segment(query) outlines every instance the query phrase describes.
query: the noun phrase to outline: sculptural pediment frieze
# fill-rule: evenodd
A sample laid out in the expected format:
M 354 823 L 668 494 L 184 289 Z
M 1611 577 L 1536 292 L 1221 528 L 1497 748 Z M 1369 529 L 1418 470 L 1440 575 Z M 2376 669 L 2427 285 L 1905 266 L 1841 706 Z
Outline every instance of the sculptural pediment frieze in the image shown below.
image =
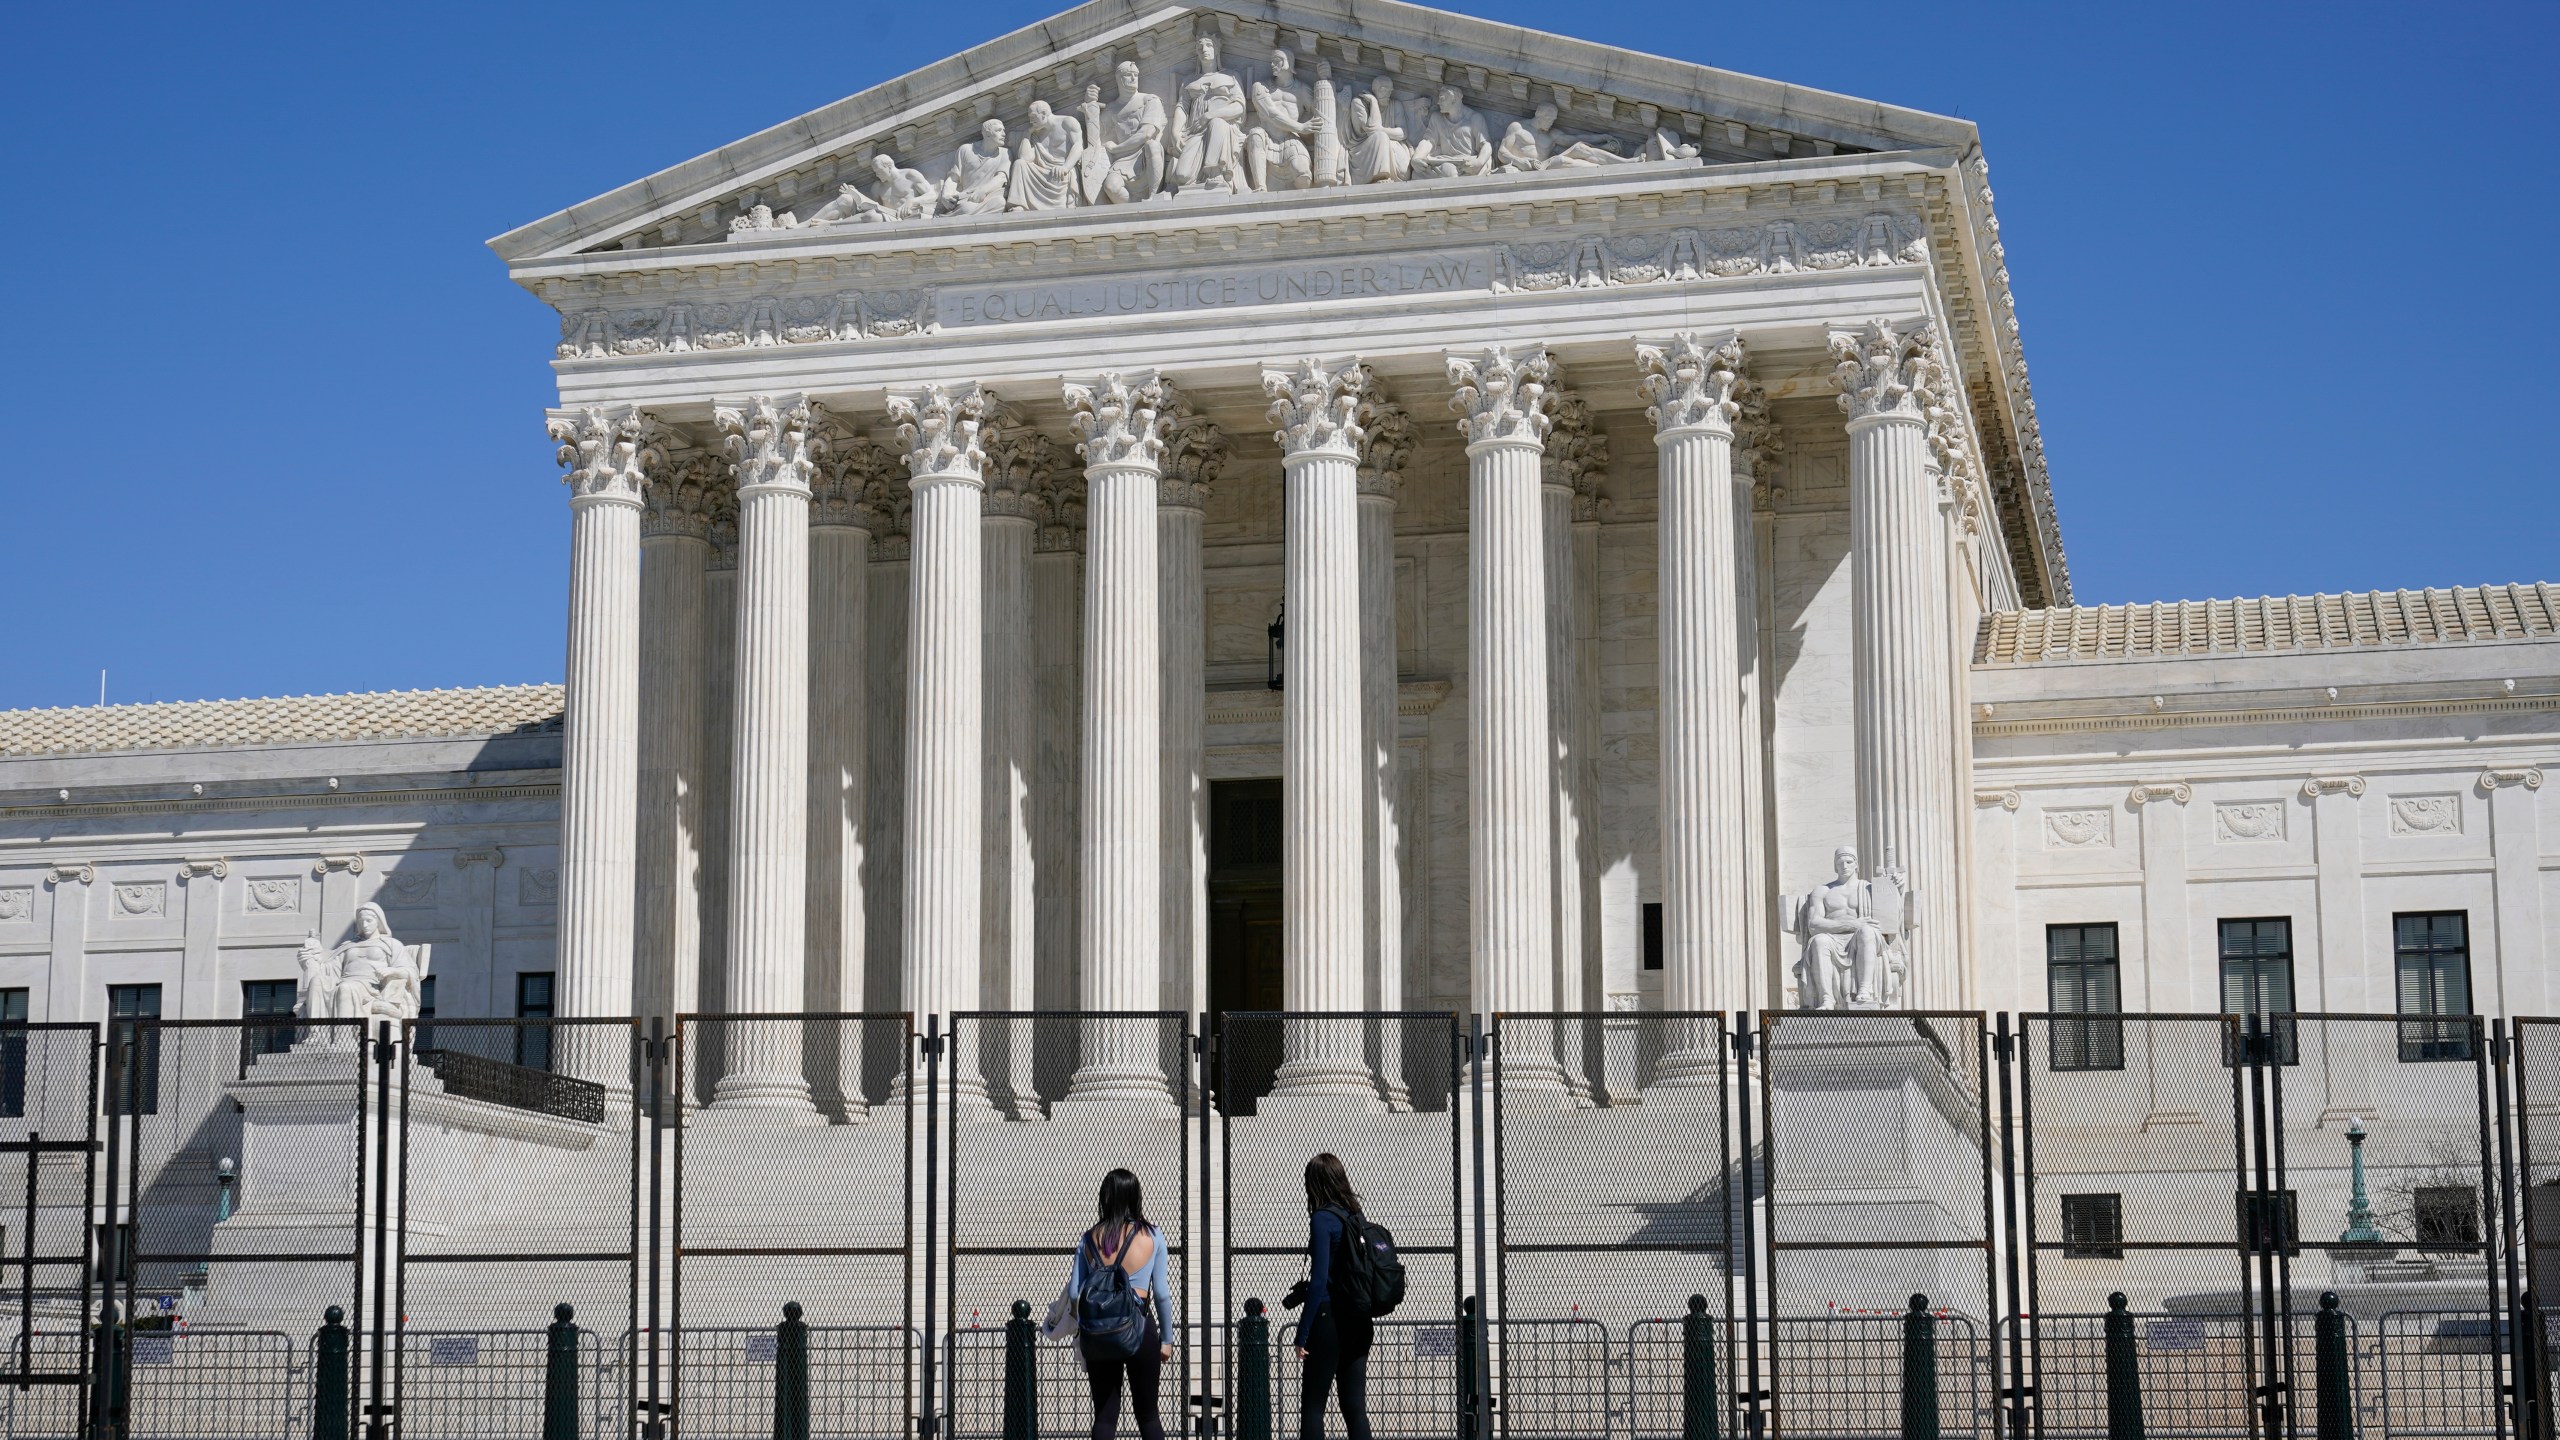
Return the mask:
M 1938 122 L 1868 105 L 1827 117 L 1799 91 L 1670 60 L 1629 68 L 1626 53 L 1398 5 L 1369 6 L 1350 18 L 1268 3 L 1225 10 L 1169 5 L 1144 25 L 1101 26 L 1081 40 L 1067 38 L 1111 7 L 1087 6 L 777 128 L 804 136 L 796 152 L 769 153 L 753 138 L 707 161 L 754 149 L 763 164 L 733 164 L 732 183 L 668 184 L 695 163 L 642 183 L 654 196 L 646 212 L 597 227 L 574 248 L 643 250 L 930 226 L 938 233 L 975 230 L 1002 215 L 1100 208 L 1140 210 L 1247 196 L 1394 186 L 1441 180 L 1689 167 L 1948 145 Z M 958 82 L 936 94 L 934 80 L 948 70 Z M 608 211 L 619 192 L 578 210 Z

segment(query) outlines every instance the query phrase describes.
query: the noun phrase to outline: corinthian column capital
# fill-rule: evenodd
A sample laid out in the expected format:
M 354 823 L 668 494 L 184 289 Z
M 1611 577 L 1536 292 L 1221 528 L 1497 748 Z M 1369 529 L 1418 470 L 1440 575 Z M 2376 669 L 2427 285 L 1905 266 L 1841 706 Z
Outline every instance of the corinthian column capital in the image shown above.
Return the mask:
M 622 405 L 547 410 L 547 434 L 559 445 L 557 459 L 572 490 L 572 505 L 588 501 L 641 507 L 648 472 L 665 464 L 667 435 L 662 426 L 634 406 Z
M 1541 344 L 1515 349 L 1497 345 L 1480 352 L 1450 353 L 1446 356 L 1447 374 L 1454 388 L 1451 406 L 1461 417 L 1458 428 L 1470 446 L 1501 444 L 1540 448 L 1551 428 L 1555 381 L 1553 366 Z
M 1905 326 L 1878 319 L 1854 330 L 1836 329 L 1829 334 L 1829 351 L 1836 362 L 1832 378 L 1839 391 L 1839 405 L 1851 424 L 1884 419 L 1923 422 L 1941 369 L 1934 323 L 1925 319 Z
M 1108 371 L 1086 382 L 1065 381 L 1061 390 L 1076 448 L 1089 470 L 1112 468 L 1160 469 L 1165 454 L 1167 423 L 1173 397 L 1172 388 L 1151 370 L 1126 374 Z
M 1542 481 L 1548 488 L 1570 493 L 1574 520 L 1589 521 L 1599 519 L 1604 505 L 1598 490 L 1609 463 L 1609 443 L 1587 401 L 1575 391 L 1559 389 L 1554 392 L 1551 426 L 1542 447 Z
M 1655 423 L 1658 443 L 1674 436 L 1694 432 L 1728 436 L 1741 407 L 1738 392 L 1744 383 L 1745 347 L 1734 331 L 1702 336 L 1696 332 L 1680 332 L 1660 341 L 1640 341 L 1634 346 L 1640 375 L 1639 393 L 1647 405 L 1646 416 Z
M 1419 431 L 1408 412 L 1399 406 L 1382 400 L 1371 405 L 1358 461 L 1358 493 L 1365 497 L 1383 497 L 1392 503 L 1400 500 L 1403 468 L 1419 439 Z
M 642 534 L 645 539 L 666 536 L 707 539 L 716 499 L 724 489 L 729 466 L 709 452 L 697 451 L 674 458 L 651 474 L 645 489 Z
M 1188 399 L 1176 393 L 1168 411 L 1166 447 L 1159 487 L 1159 505 L 1200 510 L 1229 458 L 1230 444 L 1222 430 L 1206 417 L 1194 413 Z
M 714 405 L 714 424 L 724 438 L 724 449 L 736 466 L 740 496 L 745 499 L 770 490 L 786 490 L 806 496 L 825 441 L 817 429 L 824 412 L 800 395 L 759 396 Z
M 903 463 L 898 453 L 870 438 L 837 425 L 824 435 L 824 448 L 813 487 L 812 526 L 852 528 L 876 532 L 892 527 L 884 492 L 903 489 Z
M 931 384 L 891 393 L 887 412 L 895 424 L 911 479 L 918 484 L 940 480 L 981 486 L 985 455 L 980 432 L 994 395 L 974 383 L 951 386 Z
M 1262 385 L 1273 401 L 1268 414 L 1286 462 L 1317 455 L 1356 459 L 1362 440 L 1372 381 L 1367 368 L 1356 357 L 1334 365 L 1309 357 L 1290 369 L 1265 368 Z

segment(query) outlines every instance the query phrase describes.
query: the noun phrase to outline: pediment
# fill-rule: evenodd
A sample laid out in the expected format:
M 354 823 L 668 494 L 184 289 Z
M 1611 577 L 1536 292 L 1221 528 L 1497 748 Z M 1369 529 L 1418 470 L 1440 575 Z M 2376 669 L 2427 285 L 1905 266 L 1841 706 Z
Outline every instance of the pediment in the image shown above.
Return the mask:
M 1971 146 L 1969 123 L 1385 0 L 1333 7 L 1279 2 L 1212 6 L 1096 0 L 496 238 L 490 244 L 510 263 L 599 251 L 719 246 L 795 232 L 873 237 L 911 228 L 923 244 L 1000 226 L 1024 210 L 1207 203 L 1268 191 L 1388 184 L 1466 175 L 1737 164 L 1800 156 Z M 1002 165 L 985 131 L 989 121 L 1003 126 Z M 1135 64 L 1135 88 L 1124 90 L 1118 70 Z M 1216 65 L 1204 64 L 1202 41 L 1215 44 Z

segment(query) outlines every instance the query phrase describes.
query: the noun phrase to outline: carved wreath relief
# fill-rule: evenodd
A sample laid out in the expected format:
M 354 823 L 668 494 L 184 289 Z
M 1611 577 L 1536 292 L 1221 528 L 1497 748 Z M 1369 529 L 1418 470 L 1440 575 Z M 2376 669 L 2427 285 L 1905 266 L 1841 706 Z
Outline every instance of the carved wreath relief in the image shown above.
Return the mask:
M 244 908 L 247 913 L 258 914 L 297 913 L 301 908 L 302 882 L 298 875 L 268 878 L 249 877 L 244 884 Z
M 2389 804 L 2391 834 L 2414 836 L 2452 836 L 2461 834 L 2462 817 L 2459 797 L 2452 794 L 2393 796 Z
M 32 887 L 21 886 L 0 888 L 0 923 L 14 923 L 32 921 L 34 908 L 34 891 Z
M 2047 810 L 2043 813 L 2045 846 L 2049 849 L 2086 849 L 2111 847 L 2114 843 L 2112 811 L 2101 807 Z
M 2286 832 L 2284 803 L 2279 801 L 2250 801 L 2219 804 L 2215 809 L 2215 836 L 2217 843 L 2242 843 L 2284 840 Z
M 165 913 L 166 885 L 162 882 L 142 882 L 127 884 L 117 884 L 112 887 L 115 914 L 124 918 L 144 918 L 161 916 Z

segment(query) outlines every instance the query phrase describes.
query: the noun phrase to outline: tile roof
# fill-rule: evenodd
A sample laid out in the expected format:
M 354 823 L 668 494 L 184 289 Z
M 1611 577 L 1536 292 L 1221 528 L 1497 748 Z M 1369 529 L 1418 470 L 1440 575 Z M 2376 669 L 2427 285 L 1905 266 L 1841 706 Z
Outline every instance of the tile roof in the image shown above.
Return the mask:
M 2180 656 L 2452 644 L 2560 637 L 2560 587 L 2540 583 L 2328 595 L 2272 597 L 2009 611 L 1987 614 L 1978 629 L 1973 664 L 1986 666 L 2169 658 Z
M 457 737 L 558 731 L 564 707 L 564 687 L 557 685 L 513 686 L 0 711 L 0 756 L 25 756 L 374 739 Z

